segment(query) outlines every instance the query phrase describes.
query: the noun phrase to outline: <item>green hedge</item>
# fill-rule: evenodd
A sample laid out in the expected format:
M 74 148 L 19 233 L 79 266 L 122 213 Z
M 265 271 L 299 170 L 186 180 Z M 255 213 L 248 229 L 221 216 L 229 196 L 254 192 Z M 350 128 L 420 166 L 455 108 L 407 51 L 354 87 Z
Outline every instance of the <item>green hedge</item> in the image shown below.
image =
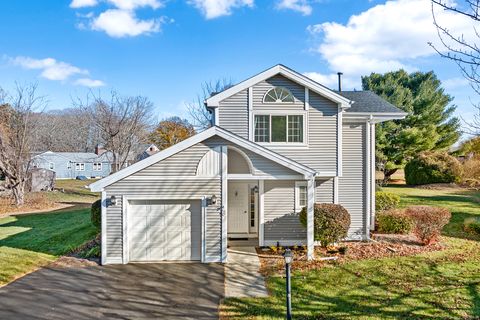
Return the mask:
M 408 216 L 403 212 L 399 210 L 392 210 L 388 211 L 381 212 L 376 215 L 376 229 L 379 233 L 394 234 L 407 234 L 412 231 L 414 226 L 414 222 L 411 217 Z
M 460 181 L 462 173 L 462 167 L 459 161 L 455 158 L 444 152 L 423 152 L 406 164 L 405 169 L 405 180 L 408 185 L 418 185 L 438 183 L 451 183 Z
M 377 211 L 382 211 L 389 210 L 397 208 L 400 202 L 400 197 L 394 193 L 381 191 L 377 191 L 375 194 L 376 198 L 375 203 L 375 207 Z
M 314 238 L 321 243 L 321 246 L 325 247 L 341 240 L 347 237 L 348 230 L 351 222 L 349 213 L 343 206 L 336 204 L 318 203 L 314 205 Z M 306 208 L 303 208 L 299 216 L 300 222 L 305 228 L 307 224 L 307 219 Z
M 91 209 L 91 221 L 94 226 L 99 230 L 101 229 L 101 199 L 99 199 L 92 204 Z

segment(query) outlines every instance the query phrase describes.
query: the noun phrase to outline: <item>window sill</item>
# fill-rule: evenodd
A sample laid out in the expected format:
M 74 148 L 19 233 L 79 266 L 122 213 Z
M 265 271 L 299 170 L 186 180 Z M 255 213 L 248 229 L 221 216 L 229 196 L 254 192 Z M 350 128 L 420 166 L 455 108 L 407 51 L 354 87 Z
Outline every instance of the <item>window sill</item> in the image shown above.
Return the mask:
M 274 143 L 258 142 L 252 141 L 260 145 L 265 147 L 284 148 L 308 148 L 308 144 L 302 143 Z

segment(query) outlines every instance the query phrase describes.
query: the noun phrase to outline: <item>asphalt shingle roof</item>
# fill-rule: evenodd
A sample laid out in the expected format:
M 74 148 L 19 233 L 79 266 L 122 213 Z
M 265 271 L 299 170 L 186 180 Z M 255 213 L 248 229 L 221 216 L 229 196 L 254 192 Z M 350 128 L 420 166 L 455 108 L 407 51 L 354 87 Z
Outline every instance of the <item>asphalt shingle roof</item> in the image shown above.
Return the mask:
M 371 91 L 340 91 L 339 94 L 348 99 L 354 101 L 351 108 L 346 109 L 346 112 L 371 113 L 404 113 L 404 111 L 396 107 L 387 101 Z

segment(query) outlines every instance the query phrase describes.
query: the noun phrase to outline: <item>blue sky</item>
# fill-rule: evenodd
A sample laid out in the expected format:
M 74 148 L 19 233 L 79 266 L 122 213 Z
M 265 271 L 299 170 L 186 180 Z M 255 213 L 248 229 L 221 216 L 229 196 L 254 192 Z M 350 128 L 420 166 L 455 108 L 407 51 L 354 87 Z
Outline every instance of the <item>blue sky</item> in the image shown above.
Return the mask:
M 0 86 L 10 91 L 16 82 L 38 82 L 39 92 L 48 97 L 50 109 L 61 109 L 71 106 L 72 97 L 84 97 L 90 89 L 106 94 L 113 89 L 124 95 L 145 95 L 153 101 L 159 118 L 176 114 L 186 116 L 184 104 L 193 100 L 200 91 L 202 82 L 225 78 L 237 82 L 278 63 L 282 63 L 331 87 L 335 87 L 335 72 L 342 71 L 345 75 L 345 88 L 360 88 L 360 76 L 374 72 L 385 72 L 403 67 L 410 71 L 418 70 L 425 71 L 434 70 L 445 83 L 446 90 L 455 97 L 459 113 L 468 119 L 474 112 L 470 102 L 477 100 L 455 65 L 437 56 L 427 42 L 437 42 L 428 0 L 365 1 L 361 0 L 155 0 L 72 0 L 57 1 L 0 1 L 1 22 L 0 27 Z M 451 29 L 468 35 L 473 30 L 467 21 L 439 12 L 439 19 L 446 22 Z

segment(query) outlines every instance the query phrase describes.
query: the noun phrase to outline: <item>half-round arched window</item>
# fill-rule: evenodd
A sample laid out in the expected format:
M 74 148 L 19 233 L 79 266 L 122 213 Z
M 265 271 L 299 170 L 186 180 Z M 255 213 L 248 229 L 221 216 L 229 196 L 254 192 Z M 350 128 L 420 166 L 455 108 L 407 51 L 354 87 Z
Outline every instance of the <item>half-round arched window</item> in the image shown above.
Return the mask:
M 283 87 L 277 87 L 270 89 L 265 95 L 263 101 L 266 103 L 292 103 L 294 102 L 294 98 L 291 92 L 287 89 Z

